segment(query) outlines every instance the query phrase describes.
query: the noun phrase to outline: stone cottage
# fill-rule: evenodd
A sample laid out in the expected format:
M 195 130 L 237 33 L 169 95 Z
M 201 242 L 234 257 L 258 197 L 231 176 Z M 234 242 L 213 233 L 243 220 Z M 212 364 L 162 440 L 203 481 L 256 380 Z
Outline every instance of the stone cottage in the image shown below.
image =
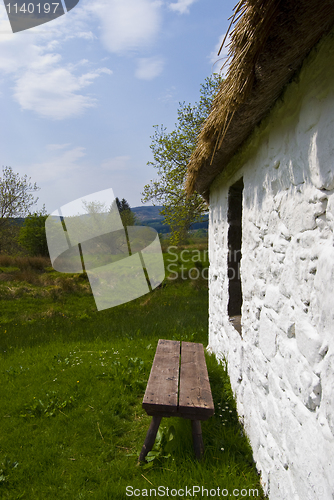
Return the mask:
M 188 165 L 187 192 L 200 192 L 210 204 L 209 246 L 210 264 L 209 283 L 210 293 L 209 346 L 219 359 L 226 360 L 240 418 L 248 435 L 264 489 L 271 500 L 334 500 L 334 22 L 334 0 L 240 0 L 232 21 L 229 66 L 226 77 L 215 99 L 212 110 L 200 133 L 197 147 Z

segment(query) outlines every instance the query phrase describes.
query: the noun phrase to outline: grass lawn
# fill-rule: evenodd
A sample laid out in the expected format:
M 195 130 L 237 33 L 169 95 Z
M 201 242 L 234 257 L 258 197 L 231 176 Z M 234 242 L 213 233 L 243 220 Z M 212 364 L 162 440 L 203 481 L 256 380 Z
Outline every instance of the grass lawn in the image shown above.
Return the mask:
M 159 338 L 200 342 L 207 346 L 208 312 L 208 289 L 204 278 L 184 279 L 180 276 L 168 279 L 155 291 L 127 304 L 98 312 L 85 275 L 67 275 L 54 272 L 45 261 L 6 260 L 0 256 L 0 469 L 0 498 L 41 500 L 56 499 L 115 499 L 155 497 L 176 498 L 212 498 L 214 489 L 217 497 L 244 498 L 264 498 L 248 442 L 238 421 L 228 377 L 223 366 L 218 365 L 214 357 L 206 355 L 216 414 L 202 425 L 205 452 L 204 461 L 197 462 L 193 454 L 190 422 L 177 418 L 163 419 L 154 450 L 146 464 L 138 465 L 137 459 L 151 419 L 140 407 Z M 190 260 L 185 266 L 202 270 L 208 262 L 195 263 Z M 170 256 L 165 252 L 166 266 Z

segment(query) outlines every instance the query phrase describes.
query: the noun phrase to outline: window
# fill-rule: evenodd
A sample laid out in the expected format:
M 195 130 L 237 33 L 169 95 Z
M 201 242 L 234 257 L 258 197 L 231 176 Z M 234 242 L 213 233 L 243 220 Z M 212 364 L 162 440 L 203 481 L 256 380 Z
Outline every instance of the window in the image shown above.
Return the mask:
M 228 231 L 228 271 L 229 289 L 228 314 L 233 325 L 241 333 L 241 321 L 242 299 L 242 290 L 240 272 L 242 237 L 242 214 L 243 182 L 242 178 L 229 188 L 228 202 L 228 222 L 229 226 Z

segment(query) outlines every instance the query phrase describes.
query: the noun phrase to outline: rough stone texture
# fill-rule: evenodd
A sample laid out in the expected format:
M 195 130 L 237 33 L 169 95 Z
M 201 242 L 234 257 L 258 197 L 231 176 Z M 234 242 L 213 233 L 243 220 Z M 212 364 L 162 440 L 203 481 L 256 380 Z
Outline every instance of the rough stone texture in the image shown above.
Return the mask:
M 334 34 L 323 39 L 307 59 L 298 77 L 287 88 L 283 96 L 233 161 L 240 162 L 240 169 L 228 182 L 225 177 L 212 186 L 210 197 L 210 322 L 209 345 L 219 358 L 227 360 L 232 386 L 236 396 L 239 415 L 249 438 L 265 491 L 271 500 L 328 500 L 334 497 L 334 187 Z M 228 319 L 228 225 L 227 218 L 229 189 L 242 176 L 244 184 L 243 194 L 241 275 L 243 298 L 241 336 L 234 328 Z

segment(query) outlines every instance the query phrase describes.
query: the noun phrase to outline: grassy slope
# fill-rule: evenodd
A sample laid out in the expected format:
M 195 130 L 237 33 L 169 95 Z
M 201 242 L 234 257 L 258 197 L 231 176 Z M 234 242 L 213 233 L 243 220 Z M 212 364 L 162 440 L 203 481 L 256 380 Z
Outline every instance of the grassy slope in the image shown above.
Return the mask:
M 147 466 L 139 466 L 136 461 L 151 420 L 140 407 L 158 339 L 163 338 L 207 343 L 207 289 L 205 280 L 165 280 L 165 285 L 154 292 L 122 306 L 98 312 L 86 281 L 78 275 L 70 276 L 24 268 L 22 263 L 13 262 L 0 266 L 5 279 L 0 282 L 1 311 L 0 316 L 0 382 L 1 386 L 0 423 L 0 499 L 117 499 L 128 498 L 125 493 L 126 486 L 143 489 L 161 486 L 175 488 L 196 485 L 212 488 L 240 489 L 258 488 L 259 496 L 244 494 L 232 498 L 263 498 L 250 448 L 238 422 L 234 402 L 226 372 L 212 357 L 206 357 L 215 406 L 215 415 L 202 424 L 206 459 L 200 464 L 195 461 L 192 449 L 190 422 L 179 419 L 163 419 L 162 426 L 175 428 L 175 437 L 170 443 L 170 458 L 167 447 Z M 186 266 L 195 267 L 191 260 Z

